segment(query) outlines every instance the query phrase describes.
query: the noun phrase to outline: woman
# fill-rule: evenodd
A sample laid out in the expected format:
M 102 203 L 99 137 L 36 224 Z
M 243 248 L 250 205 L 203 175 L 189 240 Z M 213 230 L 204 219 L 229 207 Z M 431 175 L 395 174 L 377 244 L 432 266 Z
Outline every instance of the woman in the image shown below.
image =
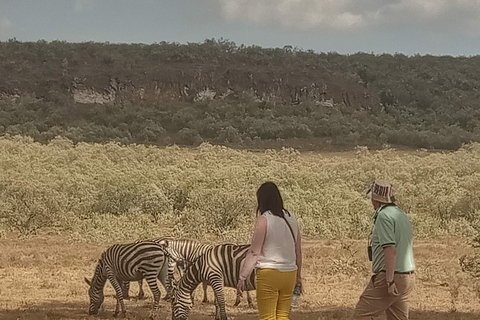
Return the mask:
M 258 205 L 256 222 L 250 248 L 240 272 L 239 281 L 237 285 L 237 293 L 241 296 L 245 288 L 245 282 L 255 267 L 257 268 L 256 279 L 257 301 L 260 320 L 288 320 L 293 290 L 297 283 L 301 288 L 301 268 L 302 264 L 301 243 L 301 238 L 297 222 L 294 216 L 284 209 L 282 197 L 276 185 L 272 182 L 266 182 L 260 186 L 257 192 L 257 199 Z

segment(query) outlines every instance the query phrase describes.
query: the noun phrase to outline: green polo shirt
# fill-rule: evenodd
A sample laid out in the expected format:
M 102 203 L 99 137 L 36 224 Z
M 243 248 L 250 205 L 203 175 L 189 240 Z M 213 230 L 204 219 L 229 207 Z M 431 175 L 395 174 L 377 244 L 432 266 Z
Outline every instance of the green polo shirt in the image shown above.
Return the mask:
M 385 269 L 385 258 L 384 247 L 391 246 L 396 246 L 397 251 L 396 266 L 395 271 L 400 272 L 406 272 L 415 270 L 413 251 L 413 240 L 411 223 L 407 215 L 395 205 L 383 205 L 376 210 L 374 217 L 374 226 L 372 234 L 372 270 L 375 274 Z

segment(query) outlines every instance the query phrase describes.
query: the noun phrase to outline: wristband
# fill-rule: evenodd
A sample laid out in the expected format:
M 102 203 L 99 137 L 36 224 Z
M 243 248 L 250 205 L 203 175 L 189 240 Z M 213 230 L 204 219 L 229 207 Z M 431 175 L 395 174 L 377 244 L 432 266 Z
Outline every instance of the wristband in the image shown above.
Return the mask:
M 240 275 L 239 278 L 240 281 L 245 281 L 246 279 L 247 278 Z

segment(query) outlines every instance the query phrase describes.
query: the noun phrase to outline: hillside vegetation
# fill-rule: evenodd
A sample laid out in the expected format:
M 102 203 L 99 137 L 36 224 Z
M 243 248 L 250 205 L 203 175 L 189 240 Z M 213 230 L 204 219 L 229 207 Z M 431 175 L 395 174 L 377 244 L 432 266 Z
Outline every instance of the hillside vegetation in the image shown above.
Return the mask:
M 207 40 L 203 43 L 111 44 L 107 43 L 22 42 L 12 39 L 0 45 L 0 134 L 27 135 L 44 144 L 61 134 L 74 142 L 100 142 L 143 143 L 159 145 L 198 145 L 203 142 L 249 147 L 288 146 L 298 148 L 320 149 L 328 147 L 342 148 L 360 145 L 379 147 L 386 144 L 418 148 L 457 149 L 464 143 L 480 141 L 480 56 L 473 57 L 382 55 L 363 53 L 345 55 L 300 50 L 289 46 L 274 49 L 240 45 L 224 40 Z
M 479 229 L 480 193 L 480 148 L 478 144 L 468 145 L 457 151 L 447 153 L 409 152 L 386 149 L 374 152 L 359 147 L 356 152 L 336 153 L 300 153 L 294 149 L 268 150 L 261 152 L 242 151 L 205 143 L 194 149 L 134 145 L 77 143 L 59 137 L 45 145 L 24 137 L 0 138 L 0 139 L 0 235 L 12 231 L 25 235 L 33 234 L 41 230 L 66 233 L 73 239 L 91 241 L 109 241 L 144 238 L 167 232 L 177 236 L 226 241 L 245 241 L 249 239 L 255 218 L 255 192 L 261 183 L 268 180 L 276 182 L 284 196 L 285 206 L 298 217 L 303 234 L 308 238 L 327 239 L 365 239 L 371 230 L 372 214 L 371 204 L 364 196 L 369 183 L 376 178 L 385 177 L 392 181 L 401 207 L 408 213 L 414 224 L 416 238 L 445 237 L 474 237 Z

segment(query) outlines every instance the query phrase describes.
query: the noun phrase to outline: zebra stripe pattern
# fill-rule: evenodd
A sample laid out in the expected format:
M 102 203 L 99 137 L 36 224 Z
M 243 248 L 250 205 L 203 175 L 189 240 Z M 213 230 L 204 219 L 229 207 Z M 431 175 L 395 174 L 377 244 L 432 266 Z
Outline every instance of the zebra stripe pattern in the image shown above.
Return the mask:
M 171 257 L 169 268 L 167 284 L 172 288 L 173 280 L 173 273 L 176 262 L 180 261 L 184 262 L 183 268 L 179 266 L 179 269 L 182 275 L 185 273 L 186 267 L 196 261 L 201 256 L 205 254 L 209 250 L 215 246 L 212 245 L 204 244 L 196 240 L 188 239 L 176 239 L 165 237 L 163 238 L 152 239 L 152 240 L 164 246 Z M 208 281 L 202 281 L 203 294 L 203 298 L 202 302 L 208 302 L 207 289 Z M 249 307 L 253 306 L 252 298 L 247 290 L 247 299 Z M 237 296 L 234 306 L 237 306 L 240 302 L 240 297 Z
M 186 267 L 195 261 L 213 247 L 213 245 L 205 244 L 199 242 L 195 240 L 187 239 L 158 238 L 152 240 L 164 246 L 172 259 L 169 262 L 167 286 L 170 288 L 170 294 L 173 287 L 174 276 L 173 275 L 175 266 L 177 265 L 182 276 L 185 273 Z M 203 286 L 204 292 L 204 297 L 203 301 L 207 303 L 206 284 Z M 184 262 L 180 265 L 176 263 L 180 261 Z
M 161 238 L 157 238 L 137 241 L 137 243 L 148 241 L 155 242 L 163 246 L 169 255 L 168 266 L 168 275 L 165 282 L 166 283 L 165 287 L 167 291 L 166 299 L 171 296 L 171 292 L 174 285 L 174 270 L 176 266 L 179 270 L 182 276 L 187 266 L 195 261 L 199 257 L 213 247 L 213 245 L 203 244 L 195 240 L 187 239 L 175 239 L 168 237 L 163 237 Z M 139 281 L 139 298 L 143 297 L 142 281 Z M 125 282 L 124 287 L 125 295 L 128 296 L 128 292 L 129 284 Z M 207 303 L 206 284 L 204 286 L 204 297 L 203 301 Z
M 195 240 L 187 239 L 180 239 L 166 238 L 166 237 L 151 240 L 165 247 L 172 259 L 176 261 L 182 260 L 191 263 L 204 254 L 213 247 L 213 245 L 205 244 L 199 242 Z
M 229 287 L 236 288 L 239 279 L 240 269 L 245 258 L 250 245 L 244 245 L 225 244 L 214 246 L 187 268 L 186 272 L 180 280 L 174 292 L 174 298 L 172 304 L 172 320 L 184 320 L 188 318 L 188 314 L 193 305 L 191 297 L 192 292 L 201 282 L 206 281 L 211 285 L 214 291 L 216 300 L 216 312 L 215 319 L 226 320 L 225 301 L 223 287 Z M 247 280 L 247 290 L 251 290 L 255 289 L 255 272 L 252 273 L 248 282 Z
M 154 303 L 151 317 L 155 316 L 158 309 L 161 294 L 156 281 L 162 271 L 167 266 L 168 254 L 161 245 L 155 242 L 142 242 L 131 244 L 117 244 L 110 247 L 103 253 L 96 267 L 92 281 L 84 280 L 90 285 L 89 294 L 90 299 L 89 312 L 90 315 L 98 315 L 100 307 L 104 299 L 103 289 L 108 278 L 116 293 L 117 302 L 114 316 L 118 315 L 120 306 L 122 311 L 122 315 L 125 316 L 126 312 L 124 304 L 122 288 L 121 284 L 125 281 L 137 281 L 145 278 L 152 292 L 154 299 Z

